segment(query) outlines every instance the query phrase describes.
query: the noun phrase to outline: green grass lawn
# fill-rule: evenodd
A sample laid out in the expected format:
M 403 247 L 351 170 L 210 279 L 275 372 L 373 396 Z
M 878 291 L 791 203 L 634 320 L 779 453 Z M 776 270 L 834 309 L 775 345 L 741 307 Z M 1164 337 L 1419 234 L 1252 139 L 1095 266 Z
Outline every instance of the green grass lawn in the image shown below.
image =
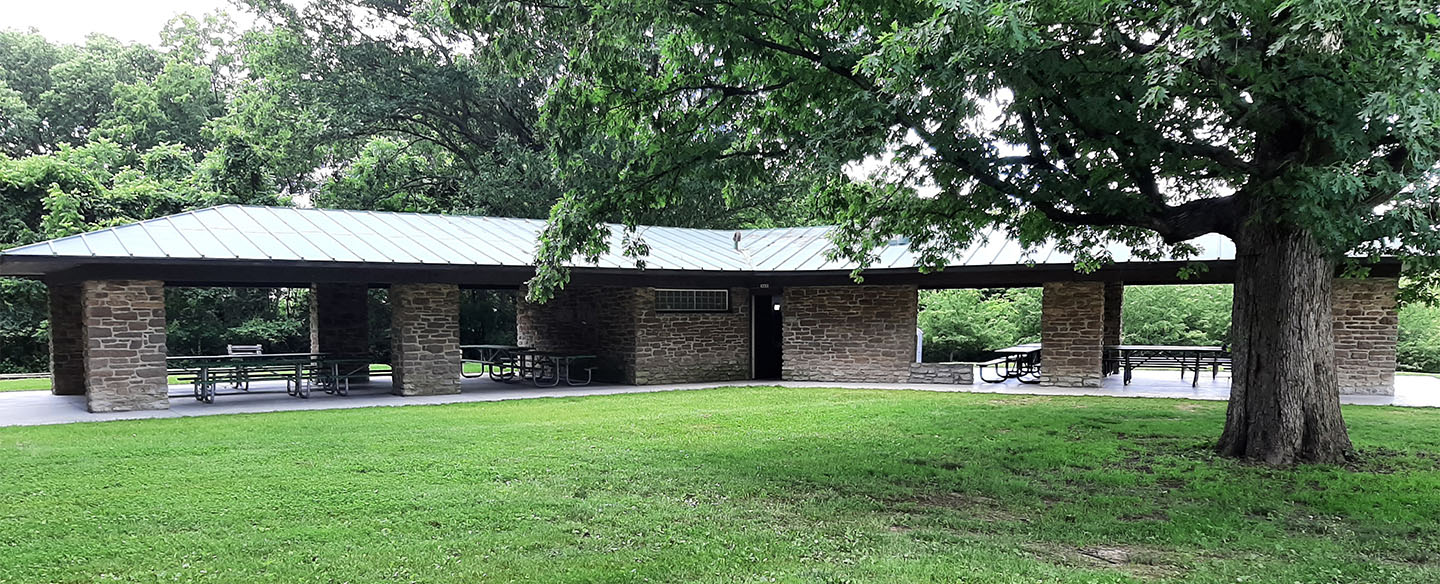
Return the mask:
M 40 378 L 16 379 L 0 379 L 0 392 L 12 391 L 49 390 L 51 386 L 51 381 L 49 377 L 42 377 Z
M 0 429 L 0 582 L 182 581 L 306 582 L 689 582 L 1440 582 L 1440 410 L 1348 406 L 1345 412 L 1363 459 L 1351 468 L 1274 469 L 1215 458 L 1207 448 L 1221 427 L 1225 404 L 1151 399 L 1059 398 L 891 391 L 735 388 L 728 389 L 512 402 L 258 414 Z

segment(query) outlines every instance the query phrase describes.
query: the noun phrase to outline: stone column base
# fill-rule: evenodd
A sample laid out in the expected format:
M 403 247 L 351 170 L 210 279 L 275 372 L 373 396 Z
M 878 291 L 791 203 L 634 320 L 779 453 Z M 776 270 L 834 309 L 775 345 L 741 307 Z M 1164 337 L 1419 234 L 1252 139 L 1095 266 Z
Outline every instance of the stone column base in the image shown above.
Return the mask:
M 399 284 L 391 286 L 389 295 L 392 311 L 392 337 L 393 393 L 404 396 L 454 394 L 460 392 L 461 356 L 459 345 L 459 313 L 460 295 L 458 286 L 441 284 Z
M 55 395 L 84 395 L 86 391 L 85 360 L 85 323 L 82 286 L 78 284 L 49 285 L 50 368 L 52 383 L 51 392 Z
M 167 348 L 164 285 L 161 281 L 114 280 L 85 282 L 83 286 L 84 328 L 85 335 L 84 366 L 87 385 L 87 408 L 92 412 L 169 409 L 166 363 Z
M 363 284 L 314 284 L 311 289 L 310 302 L 310 344 L 312 353 L 322 353 L 331 358 L 346 359 L 370 359 L 369 337 L 368 288 Z M 341 371 L 349 376 L 351 383 L 368 381 L 368 366 L 357 365 L 348 371 Z
M 1102 371 L 1104 332 L 1105 284 L 1098 282 L 1052 282 L 1044 284 L 1042 300 L 1042 338 L 1041 385 L 1063 387 L 1101 387 L 1103 379 Z

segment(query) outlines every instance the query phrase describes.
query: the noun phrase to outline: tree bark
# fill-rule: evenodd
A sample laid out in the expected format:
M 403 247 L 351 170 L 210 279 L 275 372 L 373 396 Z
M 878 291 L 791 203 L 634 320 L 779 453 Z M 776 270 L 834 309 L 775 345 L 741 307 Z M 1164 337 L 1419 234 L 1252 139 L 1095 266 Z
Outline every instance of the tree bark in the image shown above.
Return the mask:
M 1221 454 L 1280 465 L 1299 463 L 1338 463 L 1344 461 L 1352 448 L 1340 409 L 1339 390 L 1335 359 L 1331 292 L 1337 264 L 1304 229 L 1253 219 L 1240 228 L 1237 237 L 1237 268 L 1232 321 L 1233 377 L 1225 428 L 1217 448 Z

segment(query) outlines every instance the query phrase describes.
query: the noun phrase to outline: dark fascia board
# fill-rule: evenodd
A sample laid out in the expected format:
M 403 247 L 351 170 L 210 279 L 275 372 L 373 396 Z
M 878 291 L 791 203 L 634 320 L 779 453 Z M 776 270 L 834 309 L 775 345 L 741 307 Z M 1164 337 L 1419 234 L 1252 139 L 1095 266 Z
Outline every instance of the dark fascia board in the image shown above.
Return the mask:
M 380 286 L 397 283 L 448 283 L 470 288 L 512 289 L 521 287 L 535 274 L 532 266 L 478 266 L 234 260 L 164 260 L 129 258 L 66 258 L 13 256 L 3 258 L 3 275 L 34 278 L 58 284 L 104 279 L 158 279 L 176 286 L 303 287 L 315 283 L 353 283 Z M 1038 286 L 1046 282 L 1067 281 L 1123 282 L 1134 285 L 1231 283 L 1235 277 L 1235 261 L 1200 262 L 1136 262 L 1113 264 L 1092 272 L 1077 272 L 1071 264 L 957 266 L 926 273 L 914 268 L 874 269 L 863 271 L 861 284 L 884 285 L 912 285 L 922 288 L 990 288 Z M 571 286 L 714 287 L 779 288 L 805 286 L 840 286 L 857 284 L 849 270 L 787 272 L 650 270 L 579 267 L 571 269 Z M 1370 264 L 1372 277 L 1395 277 L 1400 273 L 1401 261 L 1384 260 Z M 1186 280 L 1180 277 L 1182 268 L 1205 266 Z

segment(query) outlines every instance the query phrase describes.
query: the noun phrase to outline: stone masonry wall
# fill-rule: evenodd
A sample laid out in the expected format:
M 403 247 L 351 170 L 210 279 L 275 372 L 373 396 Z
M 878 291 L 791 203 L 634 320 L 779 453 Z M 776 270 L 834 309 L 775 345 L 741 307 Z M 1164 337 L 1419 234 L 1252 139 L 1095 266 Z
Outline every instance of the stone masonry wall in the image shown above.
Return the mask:
M 1042 352 L 1041 385 L 1067 387 L 1100 387 L 1102 379 L 1102 365 L 1104 325 L 1105 284 L 1098 282 L 1053 282 L 1044 284 L 1042 304 Z
M 316 353 L 323 353 L 332 358 L 363 359 L 370 357 L 368 301 L 367 287 L 362 284 L 316 284 L 311 287 L 310 302 L 310 351 Z M 357 364 L 343 373 L 352 376 L 351 381 L 359 381 L 368 376 L 368 367 Z
M 310 339 L 311 351 L 338 357 L 362 357 L 370 354 L 369 339 L 367 287 L 361 284 L 314 284 L 311 289 L 310 304 Z
M 973 385 L 974 379 L 975 365 L 972 363 L 949 362 L 945 363 L 910 363 L 908 382 L 913 383 Z
M 1123 282 L 1107 282 L 1104 286 L 1104 305 L 1102 342 L 1104 346 L 1120 345 L 1123 341 L 1123 310 L 1124 288 Z M 1117 361 L 1109 364 L 1109 369 L 1105 374 L 1119 373 L 1120 365 Z
M 1393 278 L 1348 279 L 1335 279 L 1333 290 L 1333 306 L 1336 361 L 1341 393 L 1393 395 L 1398 327 L 1397 300 L 1398 280 Z
M 84 363 L 88 409 L 92 412 L 105 412 L 168 408 L 166 364 L 166 319 L 163 281 L 114 280 L 84 282 L 82 295 L 85 340 Z
M 1123 312 L 1124 284 L 1120 282 L 1107 282 L 1104 286 L 1103 343 L 1107 345 L 1122 345 L 1123 333 Z
M 49 285 L 50 367 L 52 382 L 52 394 L 57 395 L 84 395 L 86 391 L 85 361 L 84 357 L 85 343 L 85 322 L 83 306 L 83 288 L 80 284 Z
M 648 289 L 619 287 L 577 287 L 560 291 L 550 300 L 542 304 L 531 303 L 519 297 L 516 304 L 517 345 L 535 348 L 539 350 L 597 355 L 597 379 L 636 384 L 636 309 Z
M 393 393 L 404 396 L 451 394 L 460 392 L 461 352 L 459 346 L 459 310 L 460 294 L 458 286 L 442 284 L 397 284 L 391 286 L 389 297 L 392 309 L 392 339 Z
M 660 312 L 655 310 L 657 292 L 650 287 L 637 294 L 636 319 L 635 384 L 652 384 L 744 380 L 751 378 L 751 305 L 749 291 L 744 288 L 730 288 L 730 310 L 726 312 Z
M 918 294 L 915 286 L 885 286 L 863 285 L 838 287 L 798 287 L 785 289 L 783 299 L 783 379 L 793 381 L 908 382 L 915 351 Z

